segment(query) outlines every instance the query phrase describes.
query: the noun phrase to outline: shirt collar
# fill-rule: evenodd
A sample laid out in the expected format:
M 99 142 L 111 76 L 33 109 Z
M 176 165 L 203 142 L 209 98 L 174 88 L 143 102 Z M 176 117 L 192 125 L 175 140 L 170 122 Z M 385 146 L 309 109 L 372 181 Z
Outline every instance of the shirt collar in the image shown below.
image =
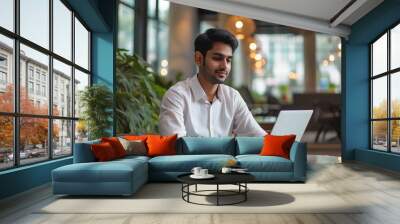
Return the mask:
M 190 80 L 190 87 L 193 93 L 195 101 L 202 99 L 205 101 L 208 101 L 208 97 L 201 86 L 196 73 Z M 216 99 L 221 101 L 222 99 L 222 92 L 221 85 L 218 85 Z

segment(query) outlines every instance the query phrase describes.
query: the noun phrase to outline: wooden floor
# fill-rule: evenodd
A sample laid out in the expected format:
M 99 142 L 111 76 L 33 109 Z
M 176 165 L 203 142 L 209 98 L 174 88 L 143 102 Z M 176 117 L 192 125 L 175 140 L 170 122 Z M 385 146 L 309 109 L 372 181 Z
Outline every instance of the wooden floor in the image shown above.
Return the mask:
M 320 184 L 350 203 L 355 202 L 362 202 L 366 205 L 360 213 L 352 214 L 232 214 L 118 214 L 39 214 L 33 213 L 37 208 L 53 200 L 49 186 L 43 186 L 0 202 L 0 223 L 27 223 L 31 224 L 70 223 L 91 223 L 124 224 L 132 223 L 143 224 L 155 224 L 159 223 L 166 224 L 192 223 L 205 224 L 215 224 L 226 223 L 230 224 L 275 223 L 302 223 L 306 224 L 321 223 L 363 223 L 396 224 L 400 223 L 400 174 L 394 173 L 357 163 L 337 163 L 341 160 L 332 156 L 309 155 L 310 170 L 308 174 L 308 182 Z M 317 201 L 314 203 L 322 203 Z

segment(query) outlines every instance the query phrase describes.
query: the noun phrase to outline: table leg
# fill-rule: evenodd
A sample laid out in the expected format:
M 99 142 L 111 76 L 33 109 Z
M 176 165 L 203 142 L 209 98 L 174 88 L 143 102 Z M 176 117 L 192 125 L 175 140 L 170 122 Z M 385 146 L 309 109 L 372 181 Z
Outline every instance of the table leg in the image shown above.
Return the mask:
M 197 186 L 197 184 L 195 184 L 195 192 L 197 192 L 198 191 Z
M 219 206 L 219 184 L 217 184 L 217 206 Z
M 247 201 L 247 191 L 248 193 L 247 185 L 247 181 L 245 184 L 245 201 Z

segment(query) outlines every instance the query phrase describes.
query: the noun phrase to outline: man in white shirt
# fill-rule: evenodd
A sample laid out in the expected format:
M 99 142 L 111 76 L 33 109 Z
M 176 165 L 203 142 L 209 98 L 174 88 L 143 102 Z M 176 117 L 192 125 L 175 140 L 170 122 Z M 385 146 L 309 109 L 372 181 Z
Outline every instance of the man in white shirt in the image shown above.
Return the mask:
M 266 133 L 255 120 L 238 91 L 228 86 L 223 84 L 231 69 L 231 64 L 233 52 L 238 47 L 238 42 L 234 36 L 226 30 L 218 29 L 210 29 L 199 35 L 195 41 L 195 62 L 198 67 L 198 74 L 183 81 L 178 82 L 167 91 L 162 99 L 159 124 L 160 135 L 169 135 L 178 134 L 178 137 L 187 136 L 220 137 L 229 136 L 264 136 Z

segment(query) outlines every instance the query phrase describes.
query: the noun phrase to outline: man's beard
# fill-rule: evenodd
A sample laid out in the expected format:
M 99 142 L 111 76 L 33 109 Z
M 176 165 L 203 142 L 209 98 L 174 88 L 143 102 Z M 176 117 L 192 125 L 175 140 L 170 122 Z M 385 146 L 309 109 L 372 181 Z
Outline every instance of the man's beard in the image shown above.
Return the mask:
M 205 69 L 206 78 L 210 83 L 215 85 L 216 84 L 223 84 L 226 78 L 223 80 L 221 80 L 214 76 L 214 74 L 221 71 L 221 70 L 210 71 L 209 69 Z M 229 74 L 225 71 L 226 72 L 225 77 L 229 76 L 227 75 Z

